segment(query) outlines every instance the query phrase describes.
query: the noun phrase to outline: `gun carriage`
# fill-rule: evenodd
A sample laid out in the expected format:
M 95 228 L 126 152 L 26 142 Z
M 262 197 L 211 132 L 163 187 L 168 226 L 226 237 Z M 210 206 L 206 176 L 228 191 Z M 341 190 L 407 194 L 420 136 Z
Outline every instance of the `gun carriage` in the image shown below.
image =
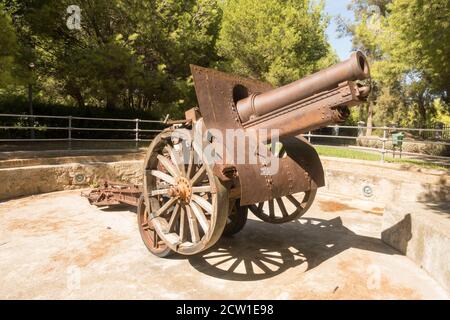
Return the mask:
M 359 51 L 353 53 L 349 59 L 285 86 L 274 88 L 269 84 L 191 65 L 199 107 L 187 111 L 185 120 L 174 122 L 154 139 L 148 149 L 144 162 L 144 180 L 141 197 L 137 200 L 139 229 L 143 240 L 149 250 L 162 258 L 174 252 L 184 255 L 193 255 L 211 247 L 222 236 L 237 233 L 244 227 L 249 209 L 255 216 L 266 222 L 278 224 L 300 218 L 312 205 L 318 188 L 324 186 L 324 172 L 318 154 L 312 146 L 301 134 L 344 121 L 349 116 L 349 108 L 366 101 L 371 89 L 359 82 L 370 77 L 369 67 L 366 57 Z M 235 137 L 244 137 L 245 147 L 232 151 L 224 139 L 231 129 Z M 273 143 L 272 135 L 254 137 L 253 132 L 264 131 L 277 131 L 277 142 Z M 269 155 L 261 155 L 257 146 L 265 145 Z M 277 160 L 277 171 L 270 172 L 269 167 Z M 255 155 L 257 162 L 247 161 Z M 241 155 L 246 161 L 238 161 Z

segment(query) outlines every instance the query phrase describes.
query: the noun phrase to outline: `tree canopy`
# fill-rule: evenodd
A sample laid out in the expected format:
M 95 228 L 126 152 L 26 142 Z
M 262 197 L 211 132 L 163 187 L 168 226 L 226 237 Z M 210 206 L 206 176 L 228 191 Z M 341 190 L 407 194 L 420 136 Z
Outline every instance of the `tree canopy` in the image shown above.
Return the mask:
M 0 0 L 0 100 L 13 96 L 24 96 L 26 84 L 32 84 L 37 98 L 44 103 L 55 103 L 85 108 L 94 107 L 107 109 L 146 110 L 158 115 L 170 113 L 177 116 L 196 103 L 189 63 L 216 68 L 280 85 L 293 81 L 334 63 L 338 60 L 326 37 L 329 18 L 324 12 L 324 0 L 155 0 L 151 1 L 131 0 L 78 0 L 79 13 L 68 0 Z M 370 124 L 384 125 L 393 122 L 403 125 L 433 125 L 438 122 L 448 122 L 450 101 L 450 2 L 446 0 L 352 0 L 350 7 L 355 16 L 354 22 L 340 20 L 341 31 L 352 36 L 354 49 L 364 50 L 372 64 L 373 92 L 366 106 L 353 113 L 352 121 L 365 120 Z M 70 27 L 73 22 L 80 22 L 79 27 Z M 31 62 L 36 68 L 28 68 Z
M 218 53 L 224 57 L 229 69 L 233 72 L 265 80 L 274 84 L 279 85 L 294 81 L 323 67 L 336 61 L 336 55 L 330 51 L 329 45 L 325 36 L 325 30 L 328 24 L 328 18 L 324 15 L 322 3 L 318 4 L 310 1 L 289 0 L 285 1 L 271 0 L 234 0 L 225 2 L 223 9 L 223 19 L 219 35 L 218 46 Z
M 5 86 L 9 83 L 13 83 L 12 69 L 13 67 L 15 51 L 17 50 L 17 41 L 10 16 L 6 14 L 4 10 L 2 5 L 0 5 L 0 30 L 3 30 L 0 34 L 0 87 Z
M 341 22 L 341 29 L 352 36 L 354 47 L 367 53 L 372 63 L 372 72 L 374 89 L 367 110 L 367 119 L 370 124 L 374 112 L 374 119 L 378 124 L 383 125 L 393 122 L 405 126 L 421 126 L 432 125 L 437 122 L 447 123 L 450 103 L 449 95 L 450 85 L 450 3 L 446 0 L 353 0 L 350 7 L 355 12 L 355 23 Z

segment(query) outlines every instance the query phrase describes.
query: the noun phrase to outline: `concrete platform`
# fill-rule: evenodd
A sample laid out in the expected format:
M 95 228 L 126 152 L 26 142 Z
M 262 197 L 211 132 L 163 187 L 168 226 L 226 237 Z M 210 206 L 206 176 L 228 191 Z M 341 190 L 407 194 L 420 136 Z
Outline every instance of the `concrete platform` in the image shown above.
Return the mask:
M 223 239 L 214 247 L 199 256 L 187 258 L 176 256 L 170 259 L 160 259 L 150 254 L 141 241 L 137 228 L 135 214 L 126 207 L 115 209 L 100 209 L 89 205 L 86 199 L 79 197 L 79 191 L 65 191 L 29 197 L 0 203 L 0 299 L 17 299 L 193 299 L 449 299 L 448 293 L 412 261 L 380 241 L 383 209 L 368 202 L 346 200 L 335 196 L 320 195 L 304 219 L 283 225 L 270 225 L 251 218 L 244 230 L 233 238 Z

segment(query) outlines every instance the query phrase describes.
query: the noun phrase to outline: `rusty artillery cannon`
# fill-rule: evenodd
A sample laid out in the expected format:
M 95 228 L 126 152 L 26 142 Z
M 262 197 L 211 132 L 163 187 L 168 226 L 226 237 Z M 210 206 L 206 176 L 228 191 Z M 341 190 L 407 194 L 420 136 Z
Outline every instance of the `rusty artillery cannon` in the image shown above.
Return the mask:
M 248 210 L 264 221 L 271 223 L 284 223 L 299 218 L 310 208 L 318 188 L 324 186 L 324 172 L 317 152 L 300 134 L 343 121 L 349 114 L 349 108 L 365 101 L 371 89 L 356 81 L 370 78 L 368 62 L 362 52 L 354 52 L 349 59 L 305 78 L 279 88 L 257 81 L 243 78 L 196 66 L 191 66 L 199 107 L 187 111 L 185 120 L 174 123 L 155 138 L 148 149 L 144 163 L 144 182 L 142 195 L 138 202 L 138 218 L 139 228 L 143 241 L 151 252 L 162 257 L 174 252 L 184 255 L 193 255 L 210 247 L 224 234 L 233 234 L 241 230 L 246 222 Z M 274 145 L 271 137 L 256 139 L 270 150 L 270 154 L 257 163 L 239 162 L 233 153 L 230 157 L 223 138 L 229 130 L 234 130 L 245 136 L 249 132 L 260 130 L 277 130 L 279 141 Z M 256 151 L 249 147 L 238 149 L 247 159 Z M 267 167 L 275 158 L 278 162 L 278 171 L 268 172 Z M 214 160 L 205 153 L 205 145 L 215 152 Z M 182 130 L 185 134 L 176 134 Z

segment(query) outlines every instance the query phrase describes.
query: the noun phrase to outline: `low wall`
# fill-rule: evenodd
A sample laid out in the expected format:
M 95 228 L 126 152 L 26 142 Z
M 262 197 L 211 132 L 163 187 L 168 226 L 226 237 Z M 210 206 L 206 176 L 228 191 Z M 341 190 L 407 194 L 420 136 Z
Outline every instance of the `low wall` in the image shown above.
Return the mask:
M 324 167 L 326 184 L 324 189 L 328 192 L 345 195 L 384 204 L 389 204 L 394 203 L 400 205 L 404 202 L 427 201 L 445 201 L 450 199 L 450 181 L 448 172 L 438 170 L 426 169 L 410 165 L 388 164 L 382 164 L 375 162 L 347 159 L 342 159 L 322 157 L 322 162 Z
M 427 272 L 445 288 L 450 292 L 450 207 L 448 202 L 439 204 L 412 202 L 407 203 L 402 203 L 402 207 L 391 204 L 387 205 L 383 218 L 383 231 L 381 237 L 384 242 L 393 247 L 408 257 Z
M 82 164 L 78 163 L 33 166 L 12 168 L 6 168 L 0 169 L 0 200 L 4 200 L 17 197 L 64 190 L 77 189 L 89 187 L 106 179 L 113 181 L 124 181 L 132 183 L 141 183 L 142 177 L 142 161 L 136 160 L 128 160 L 130 161 L 110 162 L 91 162 Z
M 450 197 L 450 180 L 448 174 L 443 171 L 419 169 L 413 166 L 403 166 L 355 160 L 321 157 L 325 172 L 326 186 L 320 190 L 327 192 L 350 196 L 383 204 L 422 201 L 447 201 Z M 142 178 L 142 154 L 125 161 L 117 161 L 118 157 L 111 157 L 109 161 L 102 157 L 76 157 L 56 159 L 42 159 L 31 162 L 21 162 L 21 167 L 7 167 L 0 162 L 0 200 L 23 196 L 56 191 L 88 187 L 104 179 L 136 183 L 140 183 Z

